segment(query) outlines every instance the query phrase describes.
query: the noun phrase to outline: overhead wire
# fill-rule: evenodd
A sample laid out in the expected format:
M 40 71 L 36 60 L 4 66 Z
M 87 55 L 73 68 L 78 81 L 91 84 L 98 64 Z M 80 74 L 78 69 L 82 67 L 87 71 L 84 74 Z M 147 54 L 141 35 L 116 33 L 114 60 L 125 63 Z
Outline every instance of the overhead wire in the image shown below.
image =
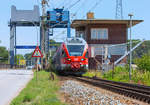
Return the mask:
M 78 0 L 70 5 L 70 6 L 67 7 L 67 9 L 70 9 L 73 8 L 75 5 L 78 4 L 81 0 Z M 94 6 L 92 6 L 92 8 L 91 7 L 89 11 L 94 10 L 99 4 L 103 0 L 99 0 L 95 4 Z M 57 24 L 53 25 L 50 28 L 54 28 L 55 26 L 59 25 L 64 22 L 63 21 L 61 21 L 58 23 Z M 65 0 L 63 0 L 63 2 L 60 4 L 59 5 L 62 5 L 65 4 Z M 80 10 L 80 8 L 76 10 L 75 15 L 78 13 L 79 10 Z M 84 1 L 82 4 L 85 3 Z M 70 1 L 69 3 L 71 3 Z M 84 0 L 85 1 L 85 0 Z M 67 3 L 67 2 L 66 2 Z M 82 6 L 82 5 L 81 5 Z M 62 32 L 63 32 L 63 31 Z
M 62 3 L 57 7 L 64 7 L 64 5 L 66 1 L 67 0 L 63 0 Z
M 94 4 L 96 5 L 92 5 L 94 6 L 88 11 L 94 10 L 102 1 L 103 0 L 99 0 Z
M 70 5 L 72 2 L 72 0 L 71 1 L 69 0 L 63 0 L 64 1 L 59 3 L 57 2 L 59 4 L 56 4 L 55 8 L 59 8 L 62 7 L 60 6 L 65 7 L 65 5 Z M 61 1 L 62 1 L 62 0 L 61 0 Z
M 102 1 L 103 0 L 99 0 L 87 11 L 89 12 L 95 9 Z M 84 14 L 82 18 L 85 18 L 87 16 L 85 15 Z
M 74 1 L 66 0 L 66 3 L 65 1 L 64 6 L 65 10 L 67 7 L 67 5 L 69 5 Z
M 56 24 L 51 26 L 50 28 L 54 28 L 55 26 L 59 25 L 64 21 L 62 21 Z M 53 39 L 57 38 L 57 34 L 55 38 L 51 38 Z M 60 34 L 64 32 L 63 30 Z M 51 6 L 50 7 L 48 6 L 50 10 Z M 37 0 L 37 1 L 38 1 L 39 0 Z M 52 6 L 52 3 L 51 4 Z M 54 6 L 53 5 L 53 7 L 54 7 Z M 59 34 L 58 33 L 58 35 L 59 35 Z
M 74 6 L 79 2 L 82 0 L 77 0 L 76 2 L 70 5 L 67 9 L 70 9 Z M 50 28 L 54 28 L 56 26 L 61 24 L 62 23 L 64 22 L 62 21 L 60 21 L 60 22 L 56 24 L 51 26 Z M 70 1 L 69 3 L 71 3 Z M 64 2 L 63 4 L 65 4 Z M 61 2 L 61 4 L 62 4 L 62 3 Z M 63 32 L 63 31 L 62 30 L 62 32 Z
M 60 34 L 64 35 L 66 32 L 64 29 L 62 32 L 56 34 L 55 37 L 51 38 L 54 40 L 55 39 L 62 39 L 64 41 L 65 40 L 64 36 L 63 38 L 60 38 Z
M 92 4 L 95 4 L 96 0 L 92 1 L 93 0 L 89 0 L 89 1 L 85 3 L 84 8 L 82 11 L 79 11 L 83 13 L 81 13 L 82 15 L 81 14 L 79 18 L 83 18 L 84 16 L 85 11 L 87 14 L 87 9 L 88 11 Z
M 76 19 L 77 17 L 77 13 L 80 12 L 78 11 L 82 9 L 84 5 L 86 0 L 83 0 L 83 2 L 81 4 L 73 14 L 74 15 L 71 17 L 73 21 L 74 16 Z
M 51 4 L 47 7 L 49 7 L 49 9 L 56 8 L 57 7 L 54 1 L 53 3 L 53 0 L 48 0 L 48 4 Z M 55 1 L 56 1 L 57 0 L 55 0 Z M 54 5 L 55 5 L 55 6 L 54 7 Z
M 54 25 L 50 26 L 50 28 L 53 28 L 57 26 L 58 25 L 59 25 L 65 21 L 60 21 L 60 22 Z M 60 32 L 63 33 L 65 31 Z
M 83 6 L 86 6 L 84 4 L 87 4 L 87 3 L 85 3 L 87 1 L 85 0 L 82 2 L 80 7 L 78 7 L 78 9 L 75 11 L 75 13 L 73 13 L 72 20 L 74 17 L 77 17 L 77 13 L 79 12 L 79 10 L 81 10 Z M 98 3 L 96 2 L 96 6 Z M 83 17 L 86 17 L 83 15 Z M 89 5 L 91 5 L 91 3 Z M 84 8 L 84 10 L 86 9 Z M 93 6 L 94 7 L 95 5 Z M 89 8 L 89 6 L 88 7 Z M 91 10 L 91 9 L 90 9 Z M 81 11 L 80 11 L 81 12 Z
M 58 8 L 61 3 L 62 0 L 55 0 L 54 5 L 55 3 L 55 8 Z
M 95 4 L 90 10 L 92 10 L 96 8 L 96 6 L 103 0 L 98 0 Z M 77 4 L 77 3 L 81 1 L 82 0 L 77 0 L 75 3 L 71 4 L 68 8 L 68 10 L 70 6 L 71 8 Z M 61 24 L 62 23 L 64 22 L 62 21 L 60 21 L 60 22 L 56 24 L 51 26 L 50 28 L 54 28 L 56 26 Z M 79 10 L 79 9 L 75 12 L 77 13 Z M 84 2 L 83 1 L 83 3 L 84 3 Z M 82 5 L 81 4 L 81 6 L 82 6 Z
M 77 1 L 70 5 L 67 9 L 71 9 L 72 8 L 82 0 L 77 0 Z
M 52 0 L 50 0 L 49 3 L 50 4 L 49 9 L 54 8 L 54 4 L 53 4 Z

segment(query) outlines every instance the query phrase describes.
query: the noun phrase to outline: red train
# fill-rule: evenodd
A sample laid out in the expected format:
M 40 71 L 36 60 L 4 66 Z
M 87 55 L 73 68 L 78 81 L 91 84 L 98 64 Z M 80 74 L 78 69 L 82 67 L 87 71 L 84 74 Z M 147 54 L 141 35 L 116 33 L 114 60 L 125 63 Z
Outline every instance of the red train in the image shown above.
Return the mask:
M 63 42 L 56 52 L 53 57 L 53 64 L 55 68 L 58 72 L 69 73 L 80 73 L 80 74 L 85 72 L 88 67 L 88 46 L 86 42 L 86 41 L 81 38 L 67 38 L 65 42 Z

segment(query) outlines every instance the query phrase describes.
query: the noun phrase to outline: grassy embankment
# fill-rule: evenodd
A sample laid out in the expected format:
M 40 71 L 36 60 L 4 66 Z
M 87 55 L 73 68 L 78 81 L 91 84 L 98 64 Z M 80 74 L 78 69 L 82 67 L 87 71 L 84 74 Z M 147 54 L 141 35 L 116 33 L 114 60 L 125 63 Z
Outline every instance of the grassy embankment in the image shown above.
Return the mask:
M 134 83 L 143 85 L 147 85 L 150 86 L 150 71 L 144 71 L 136 70 L 132 70 L 132 71 L 131 75 L 132 73 L 131 82 L 129 79 L 129 69 L 128 69 L 124 67 L 116 67 L 114 71 L 110 70 L 109 72 L 103 74 L 100 72 L 88 72 L 82 76 L 87 76 L 92 77 L 96 75 L 98 77 L 100 77 L 104 79 L 110 80 L 123 82 Z M 113 72 L 113 77 L 112 75 Z
M 61 103 L 57 96 L 59 95 L 58 92 L 59 88 L 60 88 L 58 84 L 58 80 L 56 76 L 55 75 L 55 79 L 54 81 L 50 80 L 49 79 L 49 72 L 42 71 L 38 72 L 38 82 L 36 82 L 36 77 L 34 72 L 34 77 L 28 84 L 21 92 L 11 103 L 11 105 L 66 105 L 62 103 Z

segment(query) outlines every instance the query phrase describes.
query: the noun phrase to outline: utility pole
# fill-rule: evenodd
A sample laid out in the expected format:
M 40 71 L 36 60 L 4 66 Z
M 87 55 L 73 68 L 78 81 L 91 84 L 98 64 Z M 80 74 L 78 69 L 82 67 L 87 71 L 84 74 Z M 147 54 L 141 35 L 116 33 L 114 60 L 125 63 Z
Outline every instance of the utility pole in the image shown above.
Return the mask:
M 129 74 L 129 78 L 131 81 L 131 72 L 132 66 L 131 68 L 132 60 L 132 50 L 131 52 L 132 46 L 132 41 L 131 37 L 132 31 L 132 18 L 133 14 L 128 14 L 128 15 L 130 18 L 130 63 Z
M 41 48 L 43 56 L 44 55 L 42 59 L 41 57 L 41 62 L 42 68 L 43 70 L 44 64 L 44 59 L 43 59 L 44 57 L 46 61 L 45 47 L 45 36 L 46 24 L 45 23 L 46 19 L 45 21 L 46 17 L 46 5 L 48 5 L 48 1 L 46 0 L 42 0 L 41 5 L 42 3 L 42 21 L 41 25 L 42 29 L 42 40 L 41 45 L 42 43 Z

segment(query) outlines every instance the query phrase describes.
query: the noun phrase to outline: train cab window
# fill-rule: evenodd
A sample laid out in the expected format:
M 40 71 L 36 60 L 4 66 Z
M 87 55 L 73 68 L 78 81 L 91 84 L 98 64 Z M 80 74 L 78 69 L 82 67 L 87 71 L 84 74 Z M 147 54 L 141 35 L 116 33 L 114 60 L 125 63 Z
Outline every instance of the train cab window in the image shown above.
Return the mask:
M 82 56 L 84 49 L 84 45 L 67 45 L 67 48 L 70 56 Z
M 67 57 L 66 53 L 64 52 L 66 51 L 62 51 L 62 55 L 63 57 Z
M 88 52 L 87 50 L 85 57 L 88 58 Z

